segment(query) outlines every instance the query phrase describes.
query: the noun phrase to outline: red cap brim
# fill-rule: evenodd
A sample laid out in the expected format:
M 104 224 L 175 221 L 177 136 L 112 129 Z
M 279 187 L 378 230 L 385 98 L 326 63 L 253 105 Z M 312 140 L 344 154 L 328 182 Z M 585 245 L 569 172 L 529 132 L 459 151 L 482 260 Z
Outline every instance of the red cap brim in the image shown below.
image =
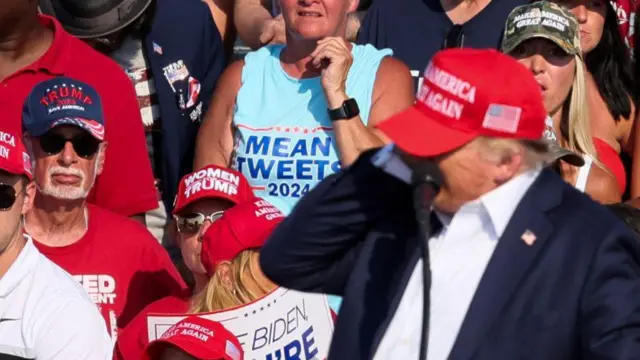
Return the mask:
M 388 137 L 395 145 L 408 154 L 420 157 L 432 157 L 441 155 L 454 150 L 468 143 L 479 136 L 479 134 L 450 127 L 430 118 L 414 106 L 409 108 L 376 125 L 376 127 Z
M 207 360 L 213 360 L 226 359 L 229 357 L 217 349 L 213 349 L 200 342 L 181 339 L 181 341 L 174 341 L 170 339 L 157 339 L 148 345 L 143 358 L 145 360 L 151 360 L 158 357 L 162 350 L 169 346 L 173 346 L 198 359 Z

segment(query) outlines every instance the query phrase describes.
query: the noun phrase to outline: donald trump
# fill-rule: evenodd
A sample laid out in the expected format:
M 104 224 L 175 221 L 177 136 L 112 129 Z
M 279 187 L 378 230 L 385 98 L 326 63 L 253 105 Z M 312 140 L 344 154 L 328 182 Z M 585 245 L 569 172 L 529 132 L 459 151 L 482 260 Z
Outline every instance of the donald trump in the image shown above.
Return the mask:
M 491 50 L 453 49 L 437 53 L 428 66 L 414 106 L 379 125 L 379 129 L 395 144 L 364 154 L 354 165 L 329 178 L 307 195 L 266 243 L 261 256 L 263 272 L 279 285 L 298 290 L 329 293 L 344 296 L 329 359 L 418 359 L 422 337 L 423 284 L 419 229 L 417 225 L 410 182 L 412 171 L 425 162 L 435 163 L 443 175 L 442 187 L 433 202 L 432 232 L 427 235 L 431 276 L 427 358 L 433 360 L 558 359 L 632 359 L 640 353 L 640 271 L 637 240 L 611 213 L 566 183 L 546 165 L 555 158 L 542 138 L 546 114 L 538 85 L 526 68 L 504 54 Z

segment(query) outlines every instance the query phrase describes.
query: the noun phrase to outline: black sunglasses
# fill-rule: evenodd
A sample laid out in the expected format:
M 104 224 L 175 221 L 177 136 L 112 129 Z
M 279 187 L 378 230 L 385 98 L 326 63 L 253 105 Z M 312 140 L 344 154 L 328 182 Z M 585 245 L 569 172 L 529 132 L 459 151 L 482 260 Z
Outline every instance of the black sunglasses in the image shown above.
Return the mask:
M 50 155 L 54 155 L 60 153 L 64 148 L 67 142 L 71 142 L 77 155 L 83 158 L 87 159 L 95 155 L 99 148 L 100 141 L 88 134 L 81 134 L 70 138 L 66 138 L 59 134 L 50 132 L 38 137 L 41 149 Z
M 452 26 L 447 35 L 445 39 L 443 47 L 444 49 L 457 48 L 464 48 L 464 30 L 463 25 L 457 24 Z
M 200 231 L 201 228 L 205 221 L 208 220 L 212 223 L 219 219 L 224 215 L 224 211 L 218 211 L 211 214 L 206 215 L 199 213 L 195 213 L 189 214 L 185 216 L 181 216 L 175 215 L 174 217 L 176 221 L 178 232 L 186 234 L 194 234 Z
M 6 184 L 0 183 L 0 211 L 8 210 L 13 206 L 17 198 L 17 194 L 13 186 Z

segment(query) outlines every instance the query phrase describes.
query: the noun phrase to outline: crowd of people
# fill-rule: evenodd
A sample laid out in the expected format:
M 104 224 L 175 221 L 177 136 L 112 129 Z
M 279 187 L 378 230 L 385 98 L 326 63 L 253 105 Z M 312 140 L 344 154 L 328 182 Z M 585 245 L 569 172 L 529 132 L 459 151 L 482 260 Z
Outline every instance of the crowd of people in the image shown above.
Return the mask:
M 482 126 L 503 133 L 526 134 L 532 162 L 545 162 L 570 186 L 608 208 L 634 231 L 640 234 L 640 121 L 636 121 L 639 93 L 634 30 L 635 0 L 553 0 L 534 3 L 528 0 L 115 0 L 4 0 L 0 10 L 0 106 L 0 294 L 0 357 L 43 360 L 106 359 L 239 359 L 255 350 L 220 323 L 195 315 L 235 309 L 255 302 L 282 286 L 325 294 L 334 320 L 339 322 L 345 283 L 330 276 L 350 270 L 356 258 L 334 256 L 321 264 L 294 260 L 314 255 L 290 244 L 280 224 L 319 183 L 356 163 L 362 155 L 396 141 L 393 134 L 416 131 L 410 147 L 421 148 L 421 133 L 441 131 L 410 121 L 390 131 L 385 122 L 408 109 L 426 107 L 448 118 L 460 120 L 466 104 L 487 103 L 484 91 L 431 61 L 456 48 L 486 49 L 501 62 L 507 58 L 536 83 L 541 96 L 524 101 L 526 112 L 546 119 L 542 128 L 528 127 L 521 108 L 492 103 Z M 165 331 L 160 339 L 149 339 L 148 314 L 178 314 L 186 317 Z M 473 65 L 472 75 L 488 87 L 501 71 L 469 57 L 460 67 Z M 494 92 L 505 99 L 527 95 L 521 83 L 514 81 Z M 347 217 L 321 225 L 357 229 L 364 219 Z M 453 339 L 443 339 L 429 360 L 447 359 Z M 348 358 L 396 359 L 400 355 L 351 352 Z M 358 207 L 380 196 L 398 195 L 376 186 Z M 459 173 L 472 174 L 470 157 L 458 159 Z M 467 182 L 458 191 L 471 195 L 483 176 L 477 172 L 477 182 Z M 312 245 L 337 251 L 339 245 L 321 237 Z M 253 49 L 242 57 L 233 51 L 238 41 Z M 495 149 L 507 146 L 489 138 L 482 146 Z M 456 99 L 429 90 L 438 85 Z M 386 349 L 403 339 L 384 340 Z M 287 225 L 293 235 L 304 231 Z M 310 219 L 326 216 L 320 211 Z

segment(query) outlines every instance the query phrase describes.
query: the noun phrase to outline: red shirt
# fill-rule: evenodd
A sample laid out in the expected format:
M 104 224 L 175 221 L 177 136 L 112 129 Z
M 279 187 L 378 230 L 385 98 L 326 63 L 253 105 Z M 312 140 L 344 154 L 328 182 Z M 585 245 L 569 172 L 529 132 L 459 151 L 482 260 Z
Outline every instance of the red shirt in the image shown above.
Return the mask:
M 57 21 L 50 17 L 41 16 L 41 23 L 54 30 L 54 38 L 51 46 L 39 60 L 0 81 L 0 104 L 3 115 L 2 120 L 16 127 L 8 129 L 22 134 L 21 118 L 24 101 L 35 84 L 57 76 L 66 76 L 92 85 L 101 96 L 105 114 L 107 147 L 103 173 L 97 178 L 89 198 L 90 202 L 125 216 L 143 213 L 158 207 L 158 198 L 147 150 L 143 125 L 135 91 L 130 80 L 124 72 L 116 63 L 66 32 Z
M 48 258 L 68 272 L 80 282 L 91 298 L 98 306 L 106 322 L 109 333 L 114 341 L 117 337 L 118 329 L 122 329 L 141 311 L 149 304 L 164 297 L 173 295 L 178 296 L 185 291 L 186 286 L 165 250 L 149 232 L 139 223 L 93 205 L 88 205 L 88 229 L 84 236 L 74 244 L 61 247 L 50 247 L 33 240 L 37 248 Z
M 114 360 L 118 360 L 141 359 L 145 348 L 149 344 L 148 337 L 147 316 L 152 313 L 157 314 L 184 314 L 188 311 L 189 303 L 190 291 L 185 291 L 182 297 L 170 296 L 156 301 L 149 305 L 136 316 L 120 334 L 114 350 Z

